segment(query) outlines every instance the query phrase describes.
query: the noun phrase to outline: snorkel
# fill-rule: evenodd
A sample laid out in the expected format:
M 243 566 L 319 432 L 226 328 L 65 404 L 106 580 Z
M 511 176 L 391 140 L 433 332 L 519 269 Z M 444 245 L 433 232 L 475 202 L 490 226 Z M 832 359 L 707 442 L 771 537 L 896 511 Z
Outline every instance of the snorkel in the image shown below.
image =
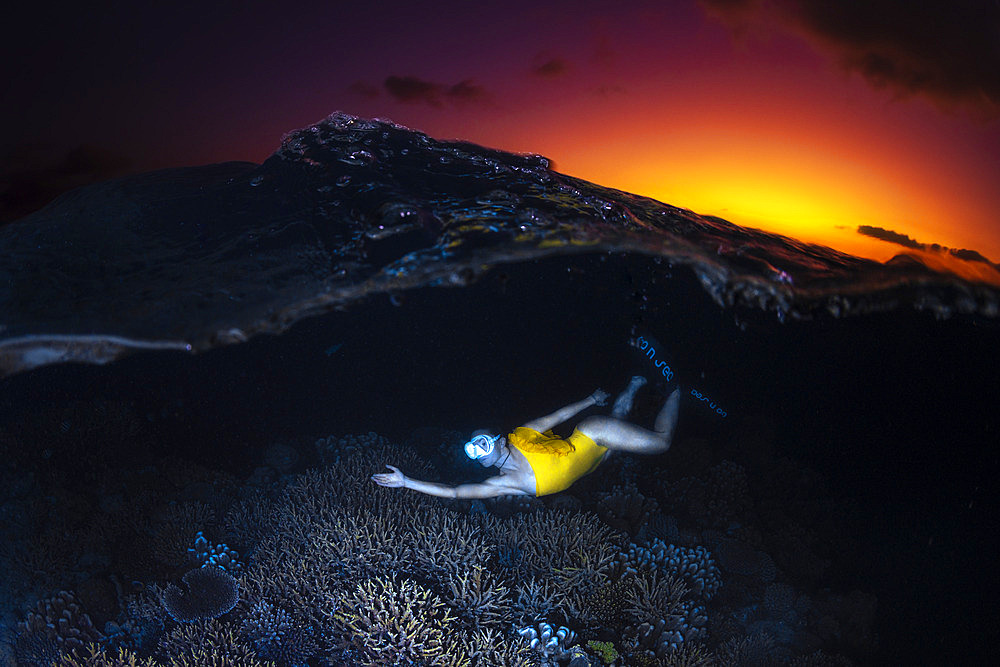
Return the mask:
M 479 434 L 474 436 L 471 440 L 464 445 L 465 453 L 470 459 L 477 460 L 489 455 L 494 451 L 496 442 L 500 436 L 493 436 L 486 434 Z

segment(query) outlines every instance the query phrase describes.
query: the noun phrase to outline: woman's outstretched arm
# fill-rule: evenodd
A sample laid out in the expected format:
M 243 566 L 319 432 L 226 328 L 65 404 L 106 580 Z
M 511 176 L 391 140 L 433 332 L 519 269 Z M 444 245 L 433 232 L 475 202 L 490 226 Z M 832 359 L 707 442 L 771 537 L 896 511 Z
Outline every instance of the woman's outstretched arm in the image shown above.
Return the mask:
M 533 495 L 522 489 L 511 485 L 509 480 L 501 476 L 490 478 L 481 483 L 474 483 L 452 486 L 419 480 L 407 477 L 396 467 L 387 465 L 393 472 L 373 475 L 371 479 L 381 486 L 392 488 L 406 488 L 426 494 L 444 498 L 477 499 L 489 498 L 508 495 Z
M 536 419 L 524 424 L 525 427 L 541 432 L 546 431 L 568 420 L 585 409 L 596 405 L 601 406 L 606 405 L 609 394 L 599 389 L 583 400 L 564 407 L 549 415 Z

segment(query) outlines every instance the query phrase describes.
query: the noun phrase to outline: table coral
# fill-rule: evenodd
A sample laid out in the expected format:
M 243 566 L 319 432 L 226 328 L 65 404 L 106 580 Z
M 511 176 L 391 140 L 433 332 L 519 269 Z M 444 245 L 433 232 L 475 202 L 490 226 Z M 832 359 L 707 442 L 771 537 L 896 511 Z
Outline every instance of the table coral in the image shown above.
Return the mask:
M 168 585 L 164 591 L 162 601 L 166 610 L 175 621 L 182 622 L 190 622 L 198 619 L 217 617 L 231 610 L 239 600 L 239 588 L 237 580 L 223 569 L 213 566 L 207 566 L 191 570 L 184 575 L 182 580 L 187 590 L 185 591 L 172 584 Z

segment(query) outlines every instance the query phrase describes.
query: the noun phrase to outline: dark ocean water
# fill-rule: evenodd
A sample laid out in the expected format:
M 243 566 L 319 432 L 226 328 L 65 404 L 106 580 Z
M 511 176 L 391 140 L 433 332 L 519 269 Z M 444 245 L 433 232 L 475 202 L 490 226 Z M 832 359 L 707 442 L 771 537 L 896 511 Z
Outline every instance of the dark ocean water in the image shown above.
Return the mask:
M 594 594 L 627 580 L 618 570 L 597 568 L 590 583 L 569 584 L 542 567 L 533 573 L 584 601 L 559 605 L 546 620 L 572 628 L 579 642 L 613 640 L 630 665 L 659 650 L 659 665 L 700 646 L 721 664 L 975 663 L 1000 641 L 997 582 L 997 290 L 907 262 L 880 264 L 735 225 L 558 174 L 543 159 L 436 140 L 389 123 L 338 115 L 291 134 L 265 164 L 231 163 L 135 176 L 71 192 L 38 213 L 0 229 L 0 395 L 2 628 L 19 664 L 44 664 L 67 639 L 38 625 L 58 591 L 73 591 L 71 615 L 84 637 L 166 661 L 192 646 L 217 648 L 222 641 L 186 636 L 150 587 L 177 585 L 199 559 L 187 553 L 197 531 L 239 550 L 242 602 L 210 624 L 236 633 L 233 642 L 279 664 L 366 664 L 365 632 L 348 624 L 335 631 L 317 620 L 321 603 L 296 599 L 272 572 L 282 569 L 268 545 L 321 553 L 313 532 L 288 528 L 303 518 L 288 509 L 342 493 L 349 511 L 377 523 L 392 512 L 451 512 L 493 534 L 514 520 L 542 523 L 555 512 L 580 513 L 614 532 L 615 552 L 666 545 L 712 553 L 721 586 L 715 596 L 688 592 L 685 620 L 669 651 L 641 643 L 641 613 L 600 616 Z M 460 450 L 473 428 L 509 429 L 603 388 L 616 393 L 636 373 L 652 380 L 638 397 L 633 420 L 647 427 L 670 389 L 682 388 L 681 420 L 670 452 L 610 461 L 563 493 L 526 503 L 413 500 L 411 491 L 375 489 L 366 479 L 386 462 L 451 485 L 484 475 Z M 325 585 L 344 607 L 358 583 L 392 576 L 447 597 L 445 576 L 400 559 L 396 566 L 364 566 L 341 554 Z M 484 566 L 512 591 L 528 578 L 523 568 L 503 566 L 519 549 L 490 543 L 463 563 Z M 488 617 L 469 612 L 453 634 L 489 627 L 513 647 L 525 619 L 508 608 Z M 265 602 L 296 619 L 280 651 L 255 635 Z M 248 520 L 246 506 L 272 508 L 277 520 Z M 327 493 L 309 479 L 317 469 L 331 476 Z

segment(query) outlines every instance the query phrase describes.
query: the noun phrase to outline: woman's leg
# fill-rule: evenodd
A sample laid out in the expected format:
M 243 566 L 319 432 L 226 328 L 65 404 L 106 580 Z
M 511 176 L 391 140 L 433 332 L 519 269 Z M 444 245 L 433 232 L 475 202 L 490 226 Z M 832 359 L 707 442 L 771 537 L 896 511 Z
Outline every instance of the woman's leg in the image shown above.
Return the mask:
M 635 395 L 640 388 L 647 383 L 645 378 L 637 375 L 632 377 L 629 384 L 616 399 L 613 405 L 611 416 L 617 419 L 624 419 L 632 409 Z
M 576 428 L 599 444 L 612 450 L 640 453 L 653 454 L 664 452 L 670 447 L 678 415 L 680 394 L 679 390 L 675 390 L 668 398 L 658 414 L 654 424 L 654 430 L 648 430 L 614 417 L 592 416 L 582 421 Z

